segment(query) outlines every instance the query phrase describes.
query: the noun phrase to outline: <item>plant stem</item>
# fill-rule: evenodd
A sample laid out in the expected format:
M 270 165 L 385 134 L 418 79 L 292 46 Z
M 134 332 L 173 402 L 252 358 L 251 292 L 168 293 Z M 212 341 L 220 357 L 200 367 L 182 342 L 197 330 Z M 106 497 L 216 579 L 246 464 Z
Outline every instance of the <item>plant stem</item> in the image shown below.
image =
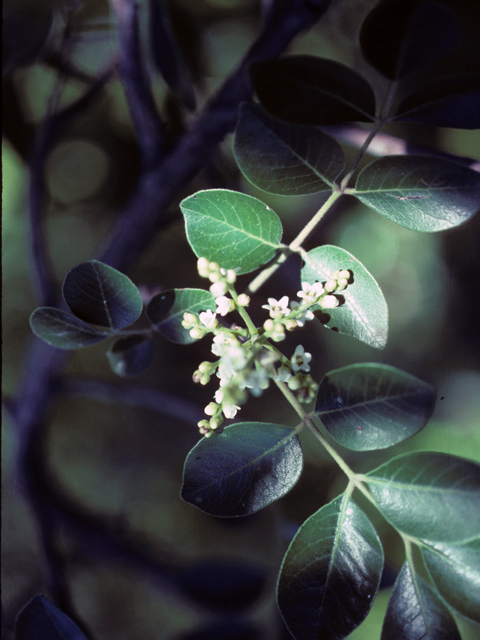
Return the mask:
M 257 328 L 251 319 L 249 315 L 244 306 L 238 304 L 238 295 L 233 285 L 229 285 L 228 290 L 234 301 L 236 305 L 236 309 L 242 318 L 246 325 L 251 337 L 258 336 L 259 333 Z

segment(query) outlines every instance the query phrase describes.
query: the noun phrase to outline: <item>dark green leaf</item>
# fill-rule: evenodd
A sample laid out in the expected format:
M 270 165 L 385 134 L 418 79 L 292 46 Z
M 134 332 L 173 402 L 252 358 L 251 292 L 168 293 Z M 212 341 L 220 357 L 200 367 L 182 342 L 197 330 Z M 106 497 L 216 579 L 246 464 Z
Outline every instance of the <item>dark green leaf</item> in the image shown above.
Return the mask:
M 385 347 L 387 341 L 388 327 L 388 308 L 384 297 L 374 278 L 356 258 L 344 249 L 330 245 L 325 245 L 309 251 L 304 258 L 305 264 L 301 271 L 301 281 L 311 284 L 317 281 L 324 282 L 330 279 L 332 273 L 336 270 L 348 270 L 351 274 L 349 286 L 337 296 L 340 303 L 338 307 L 324 311 L 319 317 L 320 321 L 332 330 L 352 336 L 375 348 L 381 349 Z
M 432 579 L 443 598 L 458 612 L 476 622 L 480 624 L 480 537 L 460 545 L 451 545 L 440 543 L 421 546 L 423 559 Z
M 265 507 L 285 495 L 295 484 L 299 478 L 303 467 L 303 458 L 299 439 L 291 429 L 276 424 L 250 422 L 235 424 L 225 428 L 223 432 L 210 438 L 204 438 L 191 450 L 186 459 L 181 497 L 186 501 L 211 515 L 223 517 L 232 517 L 249 515 Z
M 38 594 L 19 612 L 15 626 L 15 640 L 87 640 L 86 637 L 72 620 L 42 595 Z
M 358 74 L 340 63 L 327 59 L 304 55 L 297 55 L 276 60 L 256 62 L 250 68 L 252 80 L 260 102 L 273 115 L 288 122 L 301 124 L 324 125 L 355 121 L 372 122 L 375 112 L 375 98 L 371 86 Z
M 183 344 L 189 344 L 196 340 L 190 336 L 189 330 L 184 328 L 181 323 L 186 312 L 198 315 L 202 311 L 217 309 L 213 295 L 208 291 L 201 289 L 186 288 L 169 290 L 156 295 L 150 301 L 146 309 L 146 315 L 154 327 L 158 331 L 166 338 L 172 342 Z
M 71 311 L 80 319 L 93 324 L 118 330 L 128 326 L 138 319 L 142 311 L 142 302 L 140 294 L 137 288 L 129 278 L 115 269 L 97 260 L 92 260 L 81 264 L 71 270 L 65 278 L 63 286 L 63 296 Z
M 372 363 L 351 365 L 329 372 L 321 381 L 317 394 L 315 409 L 324 426 L 335 440 L 345 447 L 358 451 L 383 449 L 394 445 L 418 433 L 427 423 L 433 411 L 435 403 L 435 392 L 433 388 L 412 375 L 390 366 Z
M 340 496 L 322 508 L 305 521 L 287 550 L 280 573 L 277 592 L 278 603 L 283 619 L 293 637 L 297 640 L 341 640 L 361 623 L 369 612 L 379 586 L 383 565 L 383 550 L 376 531 L 362 510 L 352 501 L 348 501 L 345 496 Z
M 360 42 L 363 54 L 369 63 L 389 79 L 397 80 L 438 59 L 455 46 L 459 38 L 457 17 L 453 11 L 442 3 L 431 0 L 383 0 L 368 15 L 363 24 L 360 35 Z
M 326 190 L 332 188 L 334 181 L 344 169 L 344 157 L 340 146 L 318 128 L 306 125 L 289 124 L 273 118 L 261 108 L 253 104 L 242 104 L 234 142 L 235 158 L 242 173 L 257 187 L 271 193 L 282 195 L 304 195 Z
M 198 192 L 182 201 L 180 207 L 185 218 L 187 239 L 196 255 L 216 262 L 226 269 L 236 269 L 240 274 L 250 272 L 269 261 L 275 254 L 278 249 L 282 234 L 282 226 L 279 218 L 268 206 L 256 198 L 234 191 L 219 189 L 213 189 Z
M 410 229 L 426 232 L 434 232 L 457 226 L 467 221 L 480 209 L 480 173 L 448 160 L 426 156 L 389 156 L 374 161 L 362 170 L 358 177 L 354 194 L 365 204 L 393 222 Z
M 153 345 L 152 341 L 144 336 L 136 334 L 117 339 L 111 346 L 106 354 L 111 368 L 116 374 L 125 377 L 129 377 L 138 375 L 144 371 L 151 363 L 153 356 Z
M 39 307 L 30 315 L 30 326 L 34 334 L 49 344 L 55 347 L 68 350 L 77 349 L 88 347 L 98 343 L 110 335 L 108 332 L 100 331 L 79 319 L 70 313 L 56 308 L 46 307 Z
M 396 581 L 389 603 L 382 631 L 382 640 L 461 640 L 455 621 L 447 608 L 428 584 L 418 575 L 413 576 L 409 564 L 405 563 Z
M 416 452 L 397 457 L 367 474 L 368 485 L 382 514 L 394 527 L 410 536 L 424 540 L 436 542 L 460 542 L 480 535 L 480 466 L 468 460 L 441 453 L 429 452 Z

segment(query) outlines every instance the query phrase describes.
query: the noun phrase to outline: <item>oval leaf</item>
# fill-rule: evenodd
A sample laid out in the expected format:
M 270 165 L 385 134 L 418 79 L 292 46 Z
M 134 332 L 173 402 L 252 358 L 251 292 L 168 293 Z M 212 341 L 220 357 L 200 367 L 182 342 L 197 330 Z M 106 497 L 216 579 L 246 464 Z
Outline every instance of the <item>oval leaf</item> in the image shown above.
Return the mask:
M 385 347 L 387 341 L 388 327 L 388 308 L 384 297 L 378 285 L 373 277 L 362 264 L 347 251 L 338 247 L 330 245 L 325 245 L 309 251 L 304 257 L 305 264 L 301 271 L 301 281 L 310 283 L 327 281 L 335 270 L 348 270 L 351 274 L 350 282 L 346 289 L 336 296 L 341 303 L 337 308 L 329 309 L 327 314 L 324 310 L 319 318 L 328 328 L 353 337 L 375 348 L 381 349 Z
M 470 461 L 442 453 L 426 452 L 416 452 L 397 457 L 367 474 L 366 480 L 379 509 L 387 520 L 397 529 L 411 536 L 424 540 L 437 542 L 460 542 L 480 535 L 480 466 Z
M 425 232 L 433 232 L 451 228 L 460 225 L 472 217 L 480 209 L 480 173 L 448 160 L 426 156 L 389 156 L 374 161 L 361 171 L 357 180 L 354 195 L 365 204 L 393 222 L 409 229 Z
M 79 319 L 70 313 L 56 308 L 46 307 L 39 307 L 30 316 L 30 326 L 34 334 L 49 344 L 60 349 L 70 350 L 83 348 L 91 346 L 103 340 L 111 334 L 100 331 Z
M 451 545 L 439 543 L 421 547 L 422 556 L 433 582 L 446 602 L 464 616 L 480 624 L 480 537 L 460 545 Z
M 247 179 L 259 188 L 270 193 L 281 195 L 305 195 L 331 189 L 335 180 L 344 169 L 344 157 L 340 146 L 331 138 L 316 127 L 286 123 L 271 117 L 263 109 L 253 104 L 242 104 L 234 141 L 234 153 L 238 166 Z
M 291 429 L 276 424 L 250 422 L 235 424 L 225 428 L 223 432 L 210 438 L 203 438 L 191 451 L 186 459 L 181 497 L 186 501 L 211 515 L 223 517 L 233 517 L 249 515 L 265 507 L 285 495 L 295 484 L 299 478 L 303 467 L 303 458 L 299 439 Z
M 180 205 L 185 221 L 187 238 L 193 250 L 198 257 L 205 257 L 220 264 L 224 269 L 235 269 L 241 274 L 250 272 L 269 261 L 275 254 L 278 249 L 282 234 L 282 227 L 279 217 L 265 204 L 252 196 L 229 190 L 213 189 L 198 192 L 182 201 Z
M 389 603 L 382 631 L 382 640 L 448 640 L 462 640 L 453 617 L 438 596 L 426 582 L 418 575 L 413 576 L 409 564 L 405 563 L 397 578 Z
M 360 42 L 363 54 L 369 63 L 389 79 L 398 80 L 441 57 L 456 45 L 459 37 L 456 14 L 444 4 L 430 0 L 383 0 L 368 15 L 363 23 L 360 35 Z
M 146 309 L 146 315 L 154 327 L 158 331 L 167 339 L 174 343 L 187 344 L 197 341 L 190 336 L 189 330 L 184 328 L 182 324 L 184 313 L 189 312 L 197 315 L 202 311 L 210 310 L 215 311 L 217 305 L 213 296 L 208 290 L 188 288 L 169 290 L 156 295 L 150 301 Z
M 117 339 L 111 346 L 106 355 L 113 372 L 123 377 L 129 377 L 139 375 L 150 365 L 153 358 L 153 344 L 151 340 L 141 335 L 132 335 L 126 337 Z
M 374 119 L 375 101 L 373 90 L 366 80 L 346 66 L 332 60 L 305 55 L 297 55 L 276 60 L 256 62 L 250 68 L 251 77 L 260 102 L 273 115 L 288 122 L 301 124 L 324 125 L 358 121 L 363 122 L 370 122 Z
M 340 496 L 322 508 L 305 521 L 287 550 L 280 573 L 277 590 L 278 605 L 284 621 L 295 640 L 341 640 L 360 624 L 369 612 L 379 586 L 383 565 L 383 549 L 375 529 L 361 509 L 352 501 L 347 501 L 346 496 Z
M 412 375 L 390 366 L 372 363 L 352 365 L 329 372 L 320 383 L 316 398 L 315 411 L 330 435 L 343 446 L 356 451 L 378 450 L 390 447 L 418 433 L 427 423 L 433 411 L 435 403 L 435 389 Z
M 87 638 L 73 621 L 42 595 L 38 594 L 19 612 L 15 626 L 15 640 L 87 640 Z
M 128 326 L 138 319 L 142 311 L 142 302 L 140 294 L 136 286 L 126 275 L 107 265 L 96 260 L 92 260 L 81 264 L 71 270 L 65 278 L 63 286 L 63 296 L 72 313 L 80 319 L 93 324 L 118 330 Z

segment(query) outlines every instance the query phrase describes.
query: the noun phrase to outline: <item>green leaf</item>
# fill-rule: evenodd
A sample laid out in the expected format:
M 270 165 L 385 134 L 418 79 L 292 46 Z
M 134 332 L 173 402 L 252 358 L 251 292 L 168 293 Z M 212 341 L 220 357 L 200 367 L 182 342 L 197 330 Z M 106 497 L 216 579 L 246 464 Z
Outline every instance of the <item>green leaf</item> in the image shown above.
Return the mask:
M 150 365 L 153 358 L 153 344 L 151 340 L 142 335 L 136 334 L 117 339 L 111 346 L 106 355 L 113 372 L 123 377 L 130 377 L 138 375 L 144 371 Z
M 92 260 L 81 264 L 71 270 L 65 278 L 63 286 L 63 296 L 72 313 L 85 322 L 117 330 L 127 327 L 140 317 L 142 310 L 142 301 L 138 289 L 128 277 L 110 266 L 96 260 Z
M 393 222 L 409 229 L 425 232 L 433 232 L 451 228 L 460 225 L 472 217 L 480 209 L 480 174 L 455 162 L 429 156 L 389 156 L 374 161 L 362 170 L 357 179 L 354 195 L 365 204 Z
M 275 60 L 262 61 L 252 64 L 250 68 L 251 77 L 260 102 L 272 115 L 292 123 L 319 125 L 337 124 L 344 122 L 370 122 L 374 119 L 375 107 L 375 98 L 373 90 L 366 80 L 346 66 L 332 60 L 305 55 L 297 55 Z
M 165 338 L 174 343 L 187 344 L 197 341 L 190 336 L 189 330 L 184 328 L 181 323 L 186 312 L 198 315 L 202 311 L 210 310 L 214 311 L 217 305 L 213 296 L 210 292 L 202 289 L 188 288 L 184 289 L 173 289 L 158 294 L 151 299 L 146 309 L 146 315 L 156 330 L 160 332 Z
M 440 543 L 421 546 L 422 556 L 432 580 L 440 593 L 450 606 L 464 616 L 480 624 L 480 537 L 460 545 L 455 545 Z
M 455 621 L 447 608 L 428 584 L 418 575 L 413 576 L 409 563 L 405 563 L 397 578 L 389 603 L 382 631 L 382 640 L 461 640 Z
M 441 453 L 429 452 L 416 452 L 397 457 L 367 474 L 366 480 L 379 509 L 387 520 L 398 530 L 418 539 L 436 542 L 460 542 L 480 535 L 480 466 L 468 460 Z
M 323 311 L 319 318 L 324 325 L 333 330 L 356 338 L 375 348 L 381 349 L 385 347 L 387 341 L 388 327 L 388 308 L 384 297 L 378 285 L 373 277 L 355 257 L 345 250 L 331 245 L 325 245 L 309 251 L 304 257 L 305 264 L 301 271 L 301 281 L 310 283 L 327 281 L 335 270 L 349 270 L 351 275 L 350 283 L 345 290 L 336 295 L 341 304 L 335 308 Z
M 100 331 L 79 319 L 70 313 L 56 308 L 46 307 L 39 307 L 30 316 L 30 326 L 34 334 L 49 344 L 55 347 L 67 350 L 79 349 L 88 347 L 98 343 L 110 335 L 108 332 Z
M 247 179 L 259 188 L 273 194 L 294 196 L 310 194 L 331 189 L 335 180 L 344 169 L 344 156 L 340 147 L 332 138 L 313 126 L 285 123 L 272 117 L 257 105 L 244 103 L 241 108 L 234 141 L 234 153 L 238 166 Z
M 330 435 L 343 446 L 356 451 L 363 451 L 383 449 L 394 445 L 418 433 L 427 423 L 433 411 L 435 403 L 435 391 L 430 385 L 407 373 L 387 365 L 370 363 L 351 365 L 329 372 L 320 383 L 315 404 L 315 411 Z
M 186 459 L 181 497 L 186 501 L 211 515 L 223 517 L 232 517 L 249 515 L 265 507 L 285 495 L 295 484 L 299 478 L 303 467 L 303 458 L 299 439 L 291 429 L 275 424 L 250 422 L 235 424 L 225 428 L 223 432 L 210 438 L 204 438 L 191 450 Z
M 360 624 L 368 614 L 378 589 L 383 566 L 383 549 L 375 529 L 361 509 L 345 496 L 340 496 L 322 508 L 305 521 L 287 550 L 280 573 L 277 590 L 278 605 L 284 621 L 295 640 L 341 640 Z
M 15 640 L 88 640 L 74 622 L 65 614 L 42 595 L 38 594 L 20 611 L 15 624 Z
M 435 61 L 444 55 L 455 46 L 459 38 L 458 21 L 454 12 L 442 3 L 429 0 L 383 0 L 367 16 L 361 28 L 360 41 L 362 52 L 368 62 L 390 80 L 398 80 L 422 67 Z
M 254 197 L 230 190 L 213 189 L 198 192 L 182 201 L 180 207 L 185 218 L 187 239 L 196 255 L 218 263 L 225 269 L 235 269 L 241 274 L 250 272 L 269 261 L 278 250 L 282 234 L 282 226 L 279 218 L 267 205 Z

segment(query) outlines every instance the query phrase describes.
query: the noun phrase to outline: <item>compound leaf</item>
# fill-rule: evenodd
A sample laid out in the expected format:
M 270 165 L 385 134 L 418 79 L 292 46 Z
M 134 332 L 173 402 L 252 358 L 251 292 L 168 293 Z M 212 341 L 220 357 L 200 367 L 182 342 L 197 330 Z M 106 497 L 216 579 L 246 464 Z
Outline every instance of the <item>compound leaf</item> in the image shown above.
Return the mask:
M 480 466 L 468 460 L 446 454 L 433 452 L 416 452 L 399 456 L 393 459 L 367 474 L 366 481 L 379 509 L 387 520 L 398 530 L 416 538 L 433 542 L 459 542 L 480 536 Z
M 34 334 L 52 346 L 67 350 L 79 349 L 91 346 L 103 340 L 110 335 L 108 332 L 98 330 L 94 327 L 79 319 L 71 313 L 52 307 L 39 307 L 30 316 L 30 326 Z
M 373 90 L 366 80 L 346 66 L 332 60 L 305 55 L 295 55 L 276 60 L 255 62 L 250 68 L 251 77 L 258 97 L 263 106 L 273 115 L 288 122 L 301 124 L 324 125 L 346 122 L 373 122 L 375 111 L 375 99 Z
M 82 632 L 72 620 L 42 595 L 38 594 L 21 610 L 17 618 L 15 626 L 15 640 L 88 640 Z
M 249 515 L 267 506 L 287 493 L 295 484 L 299 478 L 303 467 L 303 458 L 299 438 L 290 428 L 274 424 L 249 422 L 236 424 L 226 427 L 222 433 L 216 434 L 211 438 L 204 438 L 191 450 L 186 459 L 181 497 L 186 501 L 211 515 L 223 517 L 233 517 Z
M 329 372 L 320 383 L 316 398 L 315 411 L 330 435 L 343 446 L 356 451 L 364 451 L 382 449 L 392 446 L 418 433 L 427 423 L 433 411 L 435 403 L 435 391 L 430 385 L 403 371 L 383 364 L 368 363 L 351 365 Z
M 409 229 L 425 232 L 433 232 L 447 229 L 460 225 L 472 217 L 480 209 L 480 173 L 451 161 L 429 156 L 389 156 L 374 161 L 362 170 L 358 176 L 354 194 L 365 204 L 393 222 Z
M 75 267 L 66 275 L 63 286 L 63 296 L 72 313 L 83 321 L 97 325 L 117 330 L 127 327 L 140 317 L 143 308 L 140 293 L 132 281 L 125 275 L 110 266 L 96 260 L 91 260 Z
M 259 188 L 270 193 L 281 195 L 305 195 L 331 189 L 335 180 L 344 169 L 344 157 L 340 146 L 329 136 L 316 127 L 311 126 L 286 123 L 272 117 L 257 105 L 251 104 L 242 104 L 234 142 L 234 153 L 238 166 L 247 179 Z
M 382 631 L 382 640 L 434 640 L 462 640 L 452 615 L 432 588 L 418 575 L 414 576 L 407 561 L 403 566 L 397 578 L 389 603 Z
M 124 337 L 115 340 L 106 354 L 111 368 L 114 373 L 123 377 L 131 377 L 141 374 L 151 363 L 154 354 L 152 341 L 148 338 L 142 335 L 137 334 Z
M 383 565 L 383 549 L 377 533 L 365 514 L 356 504 L 345 496 L 340 496 L 322 508 L 304 522 L 287 550 L 280 573 L 277 590 L 278 605 L 284 621 L 293 637 L 298 640 L 341 640 L 360 624 L 369 612 L 379 586 Z
M 322 313 L 319 318 L 328 328 L 353 337 L 375 348 L 381 349 L 385 347 L 387 341 L 388 327 L 388 310 L 386 302 L 381 290 L 374 278 L 360 262 L 351 254 L 345 250 L 332 245 L 325 245 L 309 251 L 304 257 L 305 263 L 301 271 L 301 281 L 311 284 L 317 281 L 324 282 L 330 279 L 332 273 L 336 270 L 348 270 L 351 274 L 348 286 L 341 293 L 336 295 L 340 302 L 339 306 Z
M 150 301 L 146 309 L 146 315 L 156 330 L 160 332 L 165 338 L 174 343 L 186 344 L 193 343 L 196 339 L 191 337 L 189 331 L 182 326 L 184 313 L 190 313 L 198 315 L 201 311 L 212 310 L 216 309 L 215 299 L 210 292 L 202 289 L 187 288 L 168 290 L 154 296 Z
M 198 257 L 205 257 L 220 264 L 225 269 L 235 269 L 241 274 L 250 272 L 269 261 L 275 254 L 278 249 L 282 234 L 282 226 L 279 218 L 267 205 L 252 196 L 229 190 L 213 189 L 199 192 L 183 200 L 180 205 L 185 221 L 187 238 L 193 250 Z

